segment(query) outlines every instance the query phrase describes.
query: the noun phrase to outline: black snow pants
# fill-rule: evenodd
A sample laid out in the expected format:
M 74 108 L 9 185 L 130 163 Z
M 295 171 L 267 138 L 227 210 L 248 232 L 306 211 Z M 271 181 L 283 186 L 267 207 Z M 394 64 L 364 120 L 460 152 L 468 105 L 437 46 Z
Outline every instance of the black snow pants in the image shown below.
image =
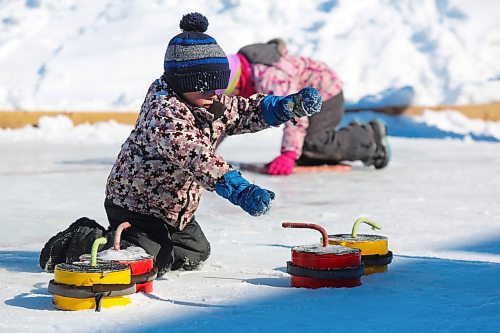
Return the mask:
M 303 147 L 302 155 L 297 162 L 298 165 L 333 164 L 337 164 L 342 161 L 355 161 L 359 160 L 363 161 L 368 160 L 375 154 L 376 148 L 375 134 L 371 126 L 352 122 L 344 128 L 336 129 L 340 122 L 345 111 L 343 93 L 340 93 L 324 102 L 320 112 L 309 117 L 309 125 Z
M 52 237 L 45 245 L 41 252 L 39 262 L 42 269 L 51 272 L 58 263 L 71 263 L 77 261 L 82 254 L 90 253 L 93 242 L 98 238 L 107 237 L 107 244 L 99 246 L 99 251 L 105 250 L 112 247 L 116 228 L 123 222 L 129 222 L 132 226 L 123 231 L 121 237 L 121 247 L 138 246 L 154 257 L 155 265 L 158 270 L 158 277 L 170 270 L 184 269 L 189 270 L 196 269 L 200 263 L 206 260 L 210 254 L 210 245 L 199 225 L 194 218 L 186 226 L 181 232 L 163 221 L 152 216 L 135 213 L 114 204 L 106 199 L 105 206 L 110 224 L 108 231 L 95 221 L 85 217 L 79 219 L 71 224 L 68 228 Z
M 187 270 L 196 269 L 200 263 L 206 260 L 210 254 L 210 245 L 201 228 L 194 218 L 187 224 L 183 230 L 178 230 L 159 219 L 153 216 L 135 213 L 114 204 L 106 198 L 105 203 L 105 207 L 111 229 L 115 230 L 123 222 L 129 222 L 132 226 L 122 232 L 122 240 L 130 244 L 142 247 L 147 253 L 154 256 L 159 276 L 171 269 L 176 270 L 181 268 Z

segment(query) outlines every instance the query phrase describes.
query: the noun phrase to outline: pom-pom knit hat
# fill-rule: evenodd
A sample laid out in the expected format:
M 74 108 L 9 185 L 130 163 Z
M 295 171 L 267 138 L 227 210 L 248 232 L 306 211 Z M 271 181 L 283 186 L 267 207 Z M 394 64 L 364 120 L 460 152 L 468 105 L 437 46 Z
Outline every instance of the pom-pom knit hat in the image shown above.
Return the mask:
M 226 55 L 215 39 L 204 33 L 207 29 L 208 25 L 208 21 L 206 17 L 198 13 L 192 13 L 184 15 L 180 22 L 180 28 L 184 31 L 171 39 L 166 51 L 164 61 L 164 77 L 169 86 L 177 93 L 223 89 L 227 89 L 230 73 L 229 65 Z

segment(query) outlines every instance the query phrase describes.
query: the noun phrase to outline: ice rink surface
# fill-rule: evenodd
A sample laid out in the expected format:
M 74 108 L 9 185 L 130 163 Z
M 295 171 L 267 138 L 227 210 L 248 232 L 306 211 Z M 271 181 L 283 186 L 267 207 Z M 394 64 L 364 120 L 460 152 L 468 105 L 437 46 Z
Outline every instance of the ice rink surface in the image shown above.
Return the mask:
M 0 234 L 0 331 L 87 331 L 110 332 L 114 331 L 175 332 L 208 331 L 229 332 L 239 328 L 245 332 L 284 330 L 292 332 L 332 329 L 339 332 L 400 331 L 498 332 L 500 328 L 500 209 L 499 144 L 459 140 L 410 139 L 391 137 L 393 159 L 386 169 L 376 170 L 355 163 L 350 173 L 320 173 L 275 177 L 246 173 L 248 179 L 277 193 L 270 215 L 254 218 L 212 193 L 205 192 L 197 217 L 212 246 L 212 254 L 201 270 L 193 272 L 171 272 L 155 282 L 153 295 L 133 294 L 131 305 L 101 311 L 61 312 L 53 308 L 47 286 L 52 274 L 42 272 L 38 265 L 39 251 L 47 239 L 79 217 L 88 216 L 107 226 L 103 204 L 106 178 L 119 149 L 120 143 L 32 140 L 0 142 L 0 191 L 1 213 Z M 395 257 L 387 272 L 363 277 L 363 284 L 359 288 L 310 290 L 291 288 L 285 268 L 292 246 L 317 243 L 320 235 L 316 231 L 283 229 L 282 221 L 313 222 L 323 226 L 331 233 L 349 233 L 353 223 L 359 216 L 366 216 L 381 224 L 384 229 L 374 232 L 366 226 L 360 228 L 360 233 L 375 233 L 387 236 Z M 230 138 L 221 145 L 220 153 L 231 161 L 268 161 L 275 156 L 280 133 L 278 129 L 251 135 Z

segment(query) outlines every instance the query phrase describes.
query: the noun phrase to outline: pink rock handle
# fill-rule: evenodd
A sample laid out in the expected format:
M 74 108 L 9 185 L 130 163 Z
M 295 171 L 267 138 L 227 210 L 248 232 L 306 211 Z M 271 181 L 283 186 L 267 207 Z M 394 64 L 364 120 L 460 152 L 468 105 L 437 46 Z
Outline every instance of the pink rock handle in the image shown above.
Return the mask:
M 131 224 L 128 222 L 123 222 L 117 227 L 114 239 L 113 249 L 119 251 L 120 249 L 121 234 L 124 229 L 131 227 Z

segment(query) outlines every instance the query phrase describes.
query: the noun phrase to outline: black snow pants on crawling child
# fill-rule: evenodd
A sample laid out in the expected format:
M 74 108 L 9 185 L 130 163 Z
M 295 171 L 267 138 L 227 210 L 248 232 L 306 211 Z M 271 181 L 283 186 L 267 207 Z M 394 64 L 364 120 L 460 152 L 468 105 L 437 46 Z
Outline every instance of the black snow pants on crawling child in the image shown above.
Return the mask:
M 368 161 L 374 158 L 377 146 L 375 134 L 372 126 L 353 122 L 342 128 L 336 129 L 340 122 L 344 114 L 344 103 L 343 92 L 340 93 L 324 102 L 320 112 L 309 117 L 309 124 L 303 146 L 302 155 L 296 164 L 301 165 L 336 164 L 342 161 Z
M 158 270 L 158 277 L 170 270 L 184 269 L 189 270 L 196 269 L 200 263 L 206 260 L 210 254 L 210 245 L 199 225 L 194 218 L 180 231 L 153 216 L 135 213 L 114 204 L 106 199 L 105 206 L 110 226 L 107 230 L 95 221 L 85 217 L 79 219 L 73 223 L 65 230 L 52 237 L 45 245 L 40 254 L 40 265 L 43 270 L 51 272 L 58 263 L 71 263 L 77 261 L 82 254 L 90 253 L 93 242 L 98 238 L 107 237 L 107 244 L 99 246 L 99 251 L 105 250 L 112 247 L 116 228 L 123 222 L 129 222 L 132 226 L 123 231 L 121 237 L 121 248 L 126 248 L 130 246 L 138 246 L 154 257 L 155 266 Z

